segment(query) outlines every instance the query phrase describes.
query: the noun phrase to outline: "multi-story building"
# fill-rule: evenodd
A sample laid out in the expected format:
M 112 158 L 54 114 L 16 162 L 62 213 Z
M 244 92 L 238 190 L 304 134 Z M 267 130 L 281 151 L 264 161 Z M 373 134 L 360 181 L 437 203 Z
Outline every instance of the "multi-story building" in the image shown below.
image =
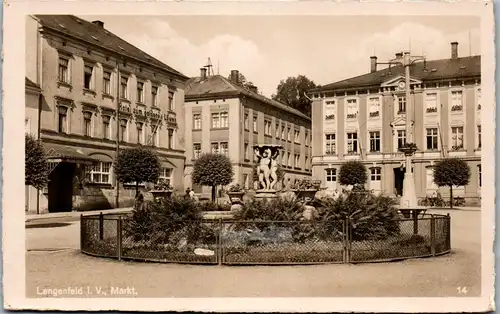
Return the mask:
M 283 147 L 278 158 L 285 171 L 284 185 L 299 179 L 310 178 L 311 146 L 311 119 L 295 109 L 261 95 L 257 91 L 255 87 L 243 87 L 238 80 L 240 73 L 236 70 L 232 70 L 230 79 L 217 75 L 207 75 L 207 69 L 202 67 L 200 77 L 190 79 L 186 85 L 185 108 L 185 129 L 186 161 L 185 186 L 191 186 L 198 192 L 202 192 L 202 188 L 192 184 L 191 177 L 194 162 L 200 154 L 210 152 L 227 154 L 232 161 L 235 175 L 233 183 L 238 183 L 247 188 L 254 187 L 253 170 L 255 159 L 253 145 L 260 144 L 278 144 Z
M 340 188 L 337 178 L 341 164 L 348 160 L 361 160 L 369 170 L 369 188 L 389 194 L 402 194 L 404 171 L 404 156 L 397 148 L 406 142 L 406 122 L 405 76 L 404 67 L 398 66 L 377 70 L 377 57 L 372 56 L 370 73 L 329 84 L 307 92 L 313 98 L 312 111 L 313 137 L 313 178 L 322 180 L 323 185 L 331 189 Z M 432 168 L 434 163 L 444 156 L 454 156 L 465 159 L 471 168 L 471 180 L 467 186 L 455 188 L 454 195 L 466 196 L 471 202 L 480 199 L 481 183 L 481 122 L 480 118 L 481 102 L 481 81 L 480 56 L 458 57 L 458 43 L 454 42 L 451 46 L 451 55 L 449 59 L 416 62 L 410 66 L 410 78 L 413 125 L 414 141 L 419 149 L 414 156 L 413 168 L 415 173 L 415 180 L 417 197 L 424 197 L 437 191 L 438 187 L 433 182 Z M 440 192 L 444 195 L 450 191 L 443 188 Z
M 120 148 L 128 148 L 137 145 L 152 145 L 159 155 L 162 167 L 161 179 L 170 180 L 176 189 L 183 190 L 184 152 L 183 136 L 184 130 L 183 118 L 184 83 L 189 78 L 108 31 L 101 21 L 90 22 L 72 15 L 38 15 L 28 17 L 26 27 L 26 78 L 40 87 L 42 96 L 36 110 L 39 121 L 37 128 L 51 165 L 48 188 L 40 193 L 38 202 L 40 211 L 67 211 L 76 208 L 98 208 L 114 206 L 115 184 L 113 169 L 118 137 Z M 133 198 L 132 190 L 122 186 L 120 201 L 128 201 Z M 27 114 L 27 122 L 33 131 L 34 125 Z M 26 108 L 35 108 L 26 101 Z M 82 186 L 84 176 L 87 182 Z

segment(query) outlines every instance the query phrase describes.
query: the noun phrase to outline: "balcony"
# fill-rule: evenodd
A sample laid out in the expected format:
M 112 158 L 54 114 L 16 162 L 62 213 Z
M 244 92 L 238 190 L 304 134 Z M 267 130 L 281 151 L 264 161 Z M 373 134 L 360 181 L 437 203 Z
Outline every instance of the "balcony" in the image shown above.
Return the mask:
M 161 119 L 162 115 L 161 116 L 161 111 L 157 108 L 152 108 L 152 109 L 146 112 L 146 116 L 151 119 L 155 119 L 157 120 Z
M 136 116 L 142 117 L 145 117 L 146 116 L 145 109 L 139 108 L 135 108 L 134 107 L 133 112 Z
M 119 108 L 120 112 L 125 113 L 129 113 L 129 114 L 131 113 L 131 109 L 129 105 L 127 104 L 120 104 L 120 107 Z
M 173 126 L 173 127 L 177 126 L 176 115 L 176 113 L 172 111 L 168 111 L 165 115 L 164 113 L 164 118 L 169 126 Z

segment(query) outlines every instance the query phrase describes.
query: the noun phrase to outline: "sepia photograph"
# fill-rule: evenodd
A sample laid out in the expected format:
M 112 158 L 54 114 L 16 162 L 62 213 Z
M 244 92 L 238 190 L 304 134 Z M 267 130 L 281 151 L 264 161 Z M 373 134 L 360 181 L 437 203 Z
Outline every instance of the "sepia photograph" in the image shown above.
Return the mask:
M 493 296 L 494 178 L 494 135 L 495 123 L 493 13 L 492 2 L 340 4 L 335 6 L 281 4 L 265 2 L 258 4 L 169 4 L 107 3 L 98 9 L 54 2 L 45 8 L 31 9 L 27 3 L 5 7 L 4 107 L 4 176 L 3 199 L 5 308 L 66 310 L 369 311 L 457 312 L 494 310 Z M 24 108 L 8 105 L 24 97 Z M 24 198 L 18 195 L 24 171 Z M 22 145 L 22 118 L 25 141 Z

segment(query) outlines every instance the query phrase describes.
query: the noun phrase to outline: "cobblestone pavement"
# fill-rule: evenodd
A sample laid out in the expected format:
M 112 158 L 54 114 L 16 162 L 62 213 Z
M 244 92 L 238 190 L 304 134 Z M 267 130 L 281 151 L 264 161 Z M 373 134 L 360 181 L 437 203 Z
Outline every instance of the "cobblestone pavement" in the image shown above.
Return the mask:
M 34 228 L 26 229 L 28 251 L 26 256 L 27 278 L 27 297 L 37 297 L 42 290 L 72 287 L 83 287 L 85 294 L 88 286 L 93 296 L 99 296 L 96 291 L 111 291 L 112 287 L 133 288 L 137 294 L 122 296 L 151 297 L 376 297 L 439 297 L 450 296 L 455 297 L 480 296 L 480 211 L 450 211 L 452 218 L 452 253 L 445 256 L 388 263 L 348 265 L 282 266 L 249 266 L 241 267 L 167 264 L 124 262 L 87 256 L 79 253 L 79 226 L 77 222 L 68 226 L 56 228 Z M 468 294 L 459 294 L 456 287 L 465 287 Z

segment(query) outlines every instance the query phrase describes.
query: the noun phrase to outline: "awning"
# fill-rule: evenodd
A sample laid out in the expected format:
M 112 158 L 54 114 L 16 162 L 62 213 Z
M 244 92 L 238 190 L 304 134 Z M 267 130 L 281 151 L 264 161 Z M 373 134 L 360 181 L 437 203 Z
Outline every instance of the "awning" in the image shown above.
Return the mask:
M 81 151 L 78 148 L 69 146 L 50 143 L 43 143 L 43 145 L 47 160 L 50 163 L 55 163 L 64 162 L 82 164 L 91 165 L 99 161 L 94 158 L 87 156 Z

